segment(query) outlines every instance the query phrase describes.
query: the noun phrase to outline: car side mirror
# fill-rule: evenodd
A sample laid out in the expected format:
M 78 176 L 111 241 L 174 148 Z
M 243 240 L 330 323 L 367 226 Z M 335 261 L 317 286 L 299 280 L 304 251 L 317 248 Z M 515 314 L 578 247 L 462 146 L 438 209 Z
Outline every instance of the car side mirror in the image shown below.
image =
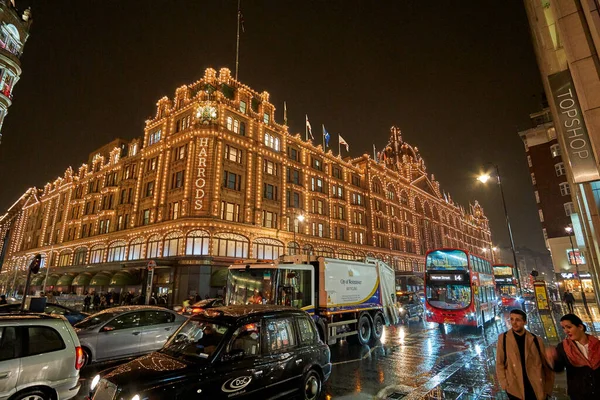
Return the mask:
M 116 327 L 112 326 L 106 325 L 108 326 L 104 326 L 102 329 L 103 332 L 107 332 L 114 331 Z
M 241 349 L 236 349 L 231 351 L 223 356 L 223 361 L 238 361 L 244 358 L 245 356 L 245 351 Z

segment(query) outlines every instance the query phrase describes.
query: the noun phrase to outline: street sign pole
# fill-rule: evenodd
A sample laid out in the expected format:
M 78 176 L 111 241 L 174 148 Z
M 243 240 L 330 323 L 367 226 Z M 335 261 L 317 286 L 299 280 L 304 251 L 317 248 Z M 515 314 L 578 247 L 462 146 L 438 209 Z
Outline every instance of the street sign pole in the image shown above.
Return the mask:
M 153 280 L 154 270 L 156 267 L 156 263 L 153 259 L 148 262 L 147 271 L 148 269 L 146 288 L 146 294 L 145 303 L 146 305 L 150 304 L 150 300 L 152 293 L 152 286 Z

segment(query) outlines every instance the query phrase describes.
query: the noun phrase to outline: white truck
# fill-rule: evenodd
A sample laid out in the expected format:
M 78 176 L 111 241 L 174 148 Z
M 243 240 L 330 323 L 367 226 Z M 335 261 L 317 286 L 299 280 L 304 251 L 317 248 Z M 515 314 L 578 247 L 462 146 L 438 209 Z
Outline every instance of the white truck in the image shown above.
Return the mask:
M 399 320 L 395 297 L 395 275 L 393 269 L 383 262 L 374 258 L 367 258 L 364 262 L 303 255 L 283 256 L 278 260 L 244 260 L 229 267 L 226 292 L 226 304 L 268 304 L 294 306 L 302 309 L 312 315 L 322 340 L 328 344 L 334 344 L 340 339 L 344 338 L 352 343 L 366 344 L 371 343 L 381 338 L 384 325 L 397 324 Z

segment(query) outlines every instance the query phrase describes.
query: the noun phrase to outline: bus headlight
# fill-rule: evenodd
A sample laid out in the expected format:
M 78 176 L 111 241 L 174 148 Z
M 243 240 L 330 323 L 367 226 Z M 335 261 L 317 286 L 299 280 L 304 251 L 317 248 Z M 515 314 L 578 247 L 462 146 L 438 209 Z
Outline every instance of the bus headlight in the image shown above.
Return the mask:
M 472 312 L 468 314 L 468 319 L 470 320 L 474 319 L 475 315 L 476 314 Z
M 90 390 L 93 391 L 99 382 L 100 380 L 100 375 L 96 375 L 93 379 L 90 386 Z

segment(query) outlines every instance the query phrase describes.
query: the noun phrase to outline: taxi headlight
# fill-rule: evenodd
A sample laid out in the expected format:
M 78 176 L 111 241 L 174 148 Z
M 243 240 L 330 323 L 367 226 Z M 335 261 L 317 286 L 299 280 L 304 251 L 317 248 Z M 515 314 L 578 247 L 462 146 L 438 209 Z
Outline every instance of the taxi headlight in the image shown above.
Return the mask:
M 99 382 L 100 380 L 100 375 L 96 375 L 93 379 L 90 386 L 90 390 L 92 390 L 93 391 Z
M 140 400 L 140 396 L 137 394 L 135 395 L 130 399 L 133 400 Z

